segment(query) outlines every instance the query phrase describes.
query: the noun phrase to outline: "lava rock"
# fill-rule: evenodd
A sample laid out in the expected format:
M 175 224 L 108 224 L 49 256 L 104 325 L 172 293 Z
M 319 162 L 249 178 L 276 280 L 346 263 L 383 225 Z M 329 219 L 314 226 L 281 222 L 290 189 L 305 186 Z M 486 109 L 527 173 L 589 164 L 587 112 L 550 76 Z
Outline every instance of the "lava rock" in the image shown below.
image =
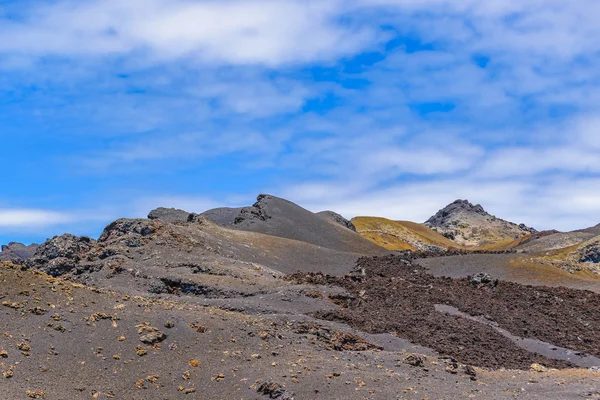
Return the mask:
M 98 240 L 100 242 L 104 242 L 128 235 L 135 235 L 144 237 L 156 233 L 159 223 L 156 221 L 145 219 L 118 219 L 107 226 Z
M 283 388 L 280 384 L 276 383 L 268 382 L 270 383 L 265 383 L 261 384 L 257 390 L 257 392 L 266 396 L 269 396 L 270 399 L 291 400 L 294 400 L 293 393 L 290 392 Z
M 180 209 L 170 208 L 165 208 L 161 207 L 151 211 L 148 215 L 148 219 L 154 220 L 158 219 L 170 223 L 184 223 L 188 222 L 190 216 L 189 212 Z
M 167 337 L 167 335 L 162 332 L 158 331 L 154 331 L 156 332 L 151 332 L 147 334 L 140 337 L 140 341 L 143 343 L 150 345 L 164 341 Z
M 420 355 L 414 354 L 409 354 L 409 355 L 405 357 L 404 361 L 405 363 L 414 367 L 423 367 L 425 364 L 425 357 Z
M 470 283 L 475 286 L 482 287 L 480 286 L 485 286 L 496 287 L 498 284 L 498 279 L 493 279 L 489 274 L 485 273 L 478 273 L 476 274 L 468 277 Z
M 69 234 L 60 235 L 48 240 L 38 248 L 32 257 L 25 261 L 25 265 L 29 268 L 37 269 L 50 275 L 57 277 L 73 271 L 81 262 L 86 260 L 91 249 L 95 246 L 96 242 L 92 239 L 88 237 L 79 237 Z

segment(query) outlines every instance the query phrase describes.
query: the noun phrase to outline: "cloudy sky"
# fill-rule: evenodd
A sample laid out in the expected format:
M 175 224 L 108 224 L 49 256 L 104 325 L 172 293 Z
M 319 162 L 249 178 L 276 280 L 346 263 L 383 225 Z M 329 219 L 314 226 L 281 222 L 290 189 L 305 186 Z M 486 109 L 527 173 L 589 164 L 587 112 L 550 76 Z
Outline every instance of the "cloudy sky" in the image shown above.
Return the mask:
M 39 241 L 66 232 L 96 236 L 112 218 L 145 216 L 155 206 L 171 206 L 199 212 L 214 206 L 251 204 L 257 194 L 265 192 L 288 198 L 312 210 L 333 209 L 347 216 L 373 215 L 421 221 L 458 197 L 480 203 L 494 215 L 541 228 L 573 229 L 600 224 L 600 2 L 592 0 L 161 0 L 7 0 L 0 2 L 0 133 L 2 184 L 0 194 L 0 240 Z

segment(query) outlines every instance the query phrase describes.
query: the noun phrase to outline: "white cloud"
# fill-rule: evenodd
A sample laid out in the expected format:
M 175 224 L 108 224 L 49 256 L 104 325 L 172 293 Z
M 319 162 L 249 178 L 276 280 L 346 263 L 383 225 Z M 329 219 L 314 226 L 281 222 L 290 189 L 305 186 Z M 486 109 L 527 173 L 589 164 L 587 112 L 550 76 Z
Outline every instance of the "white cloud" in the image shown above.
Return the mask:
M 64 0 L 48 5 L 26 8 L 24 21 L 0 20 L 0 30 L 4 38 L 11 38 L 0 42 L 0 52 L 11 52 L 36 56 L 55 55 L 89 55 L 96 56 L 129 54 L 136 52 L 157 60 L 171 60 L 184 57 L 206 62 L 237 64 L 262 64 L 272 66 L 295 62 L 308 62 L 318 60 L 333 60 L 342 55 L 350 54 L 376 40 L 374 29 L 356 29 L 343 26 L 336 21 L 339 15 L 338 2 L 329 0 L 312 1 L 240 0 L 223 1 L 157 0 L 93 0 L 84 2 Z
M 64 224 L 69 223 L 74 221 L 74 216 L 67 213 L 46 210 L 24 209 L 0 209 L 0 228 L 32 228 Z
M 596 176 L 600 173 L 600 123 L 597 116 L 599 100 L 600 3 L 594 1 L 534 0 L 348 0 L 254 0 L 240 1 L 92 0 L 87 2 L 59 0 L 43 6 L 23 6 L 16 21 L 0 17 L 0 55 L 4 55 L 2 69 L 30 68 L 35 59 L 51 56 L 72 61 L 68 66 L 47 71 L 45 79 L 55 79 L 74 87 L 83 79 L 94 81 L 106 58 L 120 59 L 128 72 L 158 65 L 167 69 L 132 79 L 136 87 L 156 89 L 140 99 L 122 94 L 126 88 L 115 86 L 120 95 L 103 97 L 74 110 L 135 137 L 111 142 L 87 157 L 86 167 L 128 173 L 157 168 L 168 170 L 172 164 L 188 162 L 195 165 L 232 154 L 245 154 L 247 166 L 276 168 L 281 184 L 268 183 L 293 200 L 316 210 L 330 208 L 348 215 L 369 214 L 422 221 L 455 198 L 468 198 L 483 205 L 496 215 L 542 228 L 576 228 L 600 222 Z M 363 89 L 349 89 L 338 82 L 315 83 L 299 69 L 316 64 L 326 67 L 364 50 L 378 51 L 385 36 L 379 25 L 393 25 L 402 34 L 434 48 L 428 51 L 406 52 L 400 47 L 375 64 L 353 74 L 336 67 L 339 80 L 349 78 L 364 81 Z M 196 211 L 224 204 L 201 196 L 160 197 L 134 205 L 140 217 L 156 206 L 173 206 Z M 300 112 L 308 99 L 335 96 L 337 106 L 320 114 Z M 456 107 L 451 113 L 435 112 L 423 115 L 413 109 L 424 103 L 443 103 Z M 489 68 L 482 68 L 473 61 L 474 56 L 489 57 Z M 421 182 L 403 183 L 405 175 L 418 175 Z M 94 90 L 104 93 L 104 87 L 90 86 Z M 11 79 L 2 86 L 10 89 Z

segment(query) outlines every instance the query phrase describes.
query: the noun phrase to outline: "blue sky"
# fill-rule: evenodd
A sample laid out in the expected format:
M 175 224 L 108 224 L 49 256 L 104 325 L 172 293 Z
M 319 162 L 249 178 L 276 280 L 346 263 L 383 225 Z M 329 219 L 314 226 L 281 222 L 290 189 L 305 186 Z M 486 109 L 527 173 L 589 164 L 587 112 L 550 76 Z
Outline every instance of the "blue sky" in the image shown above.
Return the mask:
M 470 0 L 246 0 L 242 1 L 166 0 L 22 0 L 0 2 L 0 131 L 2 187 L 0 194 L 0 241 L 37 241 L 66 232 L 95 236 L 115 217 L 142 217 L 155 206 L 171 206 L 199 212 L 211 207 L 247 205 L 262 191 L 285 197 L 315 211 L 331 208 L 347 216 L 370 215 L 422 221 L 458 197 L 480 203 L 493 214 L 542 229 L 575 229 L 600 223 L 600 27 L 600 4 L 591 0 L 562 1 Z

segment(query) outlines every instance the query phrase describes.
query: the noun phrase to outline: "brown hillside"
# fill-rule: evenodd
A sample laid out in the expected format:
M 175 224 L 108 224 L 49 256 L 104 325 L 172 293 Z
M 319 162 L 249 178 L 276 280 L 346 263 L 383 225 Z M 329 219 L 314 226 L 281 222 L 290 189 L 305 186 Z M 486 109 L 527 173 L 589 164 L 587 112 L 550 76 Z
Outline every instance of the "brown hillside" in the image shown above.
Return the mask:
M 378 217 L 356 217 L 352 221 L 356 228 L 358 233 L 367 239 L 389 250 L 395 251 L 410 250 L 444 250 L 458 247 L 455 243 L 441 235 L 421 224 L 407 221 L 395 221 Z

